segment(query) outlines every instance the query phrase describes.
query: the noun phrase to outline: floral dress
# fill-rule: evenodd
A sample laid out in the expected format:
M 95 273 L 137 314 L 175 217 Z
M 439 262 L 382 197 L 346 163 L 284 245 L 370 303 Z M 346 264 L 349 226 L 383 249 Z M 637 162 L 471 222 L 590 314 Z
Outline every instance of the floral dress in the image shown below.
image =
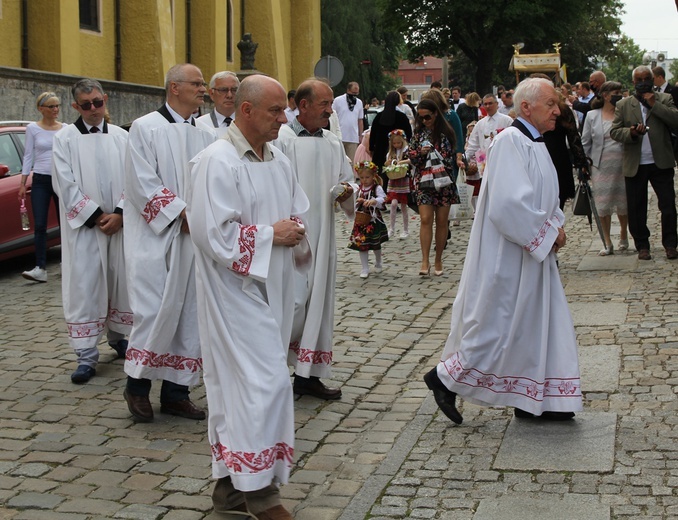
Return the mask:
M 426 141 L 434 143 L 430 129 L 424 128 L 415 132 L 409 145 L 409 154 L 414 170 L 414 177 L 416 192 L 416 197 L 418 205 L 429 205 L 438 207 L 443 206 L 448 206 L 459 203 L 459 198 L 457 188 L 454 182 L 450 185 L 439 190 L 432 188 L 420 188 L 418 185 L 421 178 L 421 171 L 426 165 L 427 157 L 419 154 L 422 147 L 422 143 Z M 439 152 L 443 159 L 443 164 L 449 176 L 453 178 L 454 167 L 456 160 L 456 154 L 455 149 L 450 143 L 445 135 L 441 135 L 438 143 L 434 148 Z
M 382 243 L 388 241 L 388 232 L 379 208 L 383 207 L 385 198 L 385 194 L 382 187 L 377 184 L 373 184 L 372 186 L 366 189 L 360 186 L 356 198 L 362 198 L 366 200 L 373 199 L 377 199 L 378 204 L 369 208 L 363 208 L 361 204 L 356 206 L 356 212 L 363 211 L 369 211 L 372 215 L 370 222 L 366 224 L 360 224 L 355 221 L 349 240 L 348 248 L 359 251 L 380 250 Z

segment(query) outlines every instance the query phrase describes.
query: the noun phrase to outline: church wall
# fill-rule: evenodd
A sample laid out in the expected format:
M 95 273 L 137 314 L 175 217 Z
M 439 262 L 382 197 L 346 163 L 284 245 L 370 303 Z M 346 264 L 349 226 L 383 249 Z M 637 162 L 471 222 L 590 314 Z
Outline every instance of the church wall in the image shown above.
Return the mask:
M 0 35 L 2 35 L 2 45 L 0 45 L 0 66 L 21 67 L 21 51 L 22 45 L 21 36 L 20 11 L 21 7 L 19 2 L 15 0 L 12 1 L 0 0 Z

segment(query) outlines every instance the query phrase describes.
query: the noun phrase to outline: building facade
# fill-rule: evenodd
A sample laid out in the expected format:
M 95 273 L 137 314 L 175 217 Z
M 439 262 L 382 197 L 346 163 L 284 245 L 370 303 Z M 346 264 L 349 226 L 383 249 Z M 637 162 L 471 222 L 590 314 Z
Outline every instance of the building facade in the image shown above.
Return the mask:
M 0 0 L 0 67 L 22 68 L 68 75 L 162 87 L 167 70 L 176 63 L 191 62 L 201 68 L 206 79 L 219 70 L 240 71 L 241 65 L 238 43 L 245 33 L 250 33 L 257 46 L 254 66 L 257 70 L 278 79 L 286 89 L 291 89 L 313 73 L 313 68 L 321 53 L 320 0 Z

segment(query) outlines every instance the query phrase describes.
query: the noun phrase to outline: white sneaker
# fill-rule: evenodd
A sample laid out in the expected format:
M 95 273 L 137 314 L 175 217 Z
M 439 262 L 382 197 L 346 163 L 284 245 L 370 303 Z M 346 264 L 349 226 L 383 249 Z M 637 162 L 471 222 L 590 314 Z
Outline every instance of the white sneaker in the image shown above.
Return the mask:
M 395 231 L 391 229 L 389 229 L 388 232 L 388 237 L 391 238 L 394 233 L 395 235 Z
M 26 279 L 38 282 L 47 282 L 47 274 L 46 270 L 37 266 L 29 271 L 23 271 L 22 276 Z
M 360 276 L 360 278 L 364 279 L 368 278 L 369 274 L 369 271 L 361 271 Z
M 403 232 L 400 234 L 400 238 L 403 239 L 407 238 L 409 237 L 409 233 L 407 232 Z
M 381 273 L 383 269 L 382 266 L 375 266 L 374 268 L 374 272 L 377 273 Z

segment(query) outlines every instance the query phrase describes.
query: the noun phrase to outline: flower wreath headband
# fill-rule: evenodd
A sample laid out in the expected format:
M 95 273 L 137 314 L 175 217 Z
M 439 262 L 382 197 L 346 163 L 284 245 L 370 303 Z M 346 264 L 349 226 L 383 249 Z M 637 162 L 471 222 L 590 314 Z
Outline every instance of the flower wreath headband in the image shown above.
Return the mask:
M 376 165 L 373 162 L 369 161 L 363 161 L 356 163 L 354 166 L 354 170 L 357 172 L 363 169 L 369 169 L 371 172 L 376 173 L 378 169 Z
M 389 131 L 388 137 L 389 139 L 394 136 L 399 136 L 403 138 L 404 139 L 406 139 L 406 135 L 404 131 L 401 129 L 395 129 L 390 132 Z

